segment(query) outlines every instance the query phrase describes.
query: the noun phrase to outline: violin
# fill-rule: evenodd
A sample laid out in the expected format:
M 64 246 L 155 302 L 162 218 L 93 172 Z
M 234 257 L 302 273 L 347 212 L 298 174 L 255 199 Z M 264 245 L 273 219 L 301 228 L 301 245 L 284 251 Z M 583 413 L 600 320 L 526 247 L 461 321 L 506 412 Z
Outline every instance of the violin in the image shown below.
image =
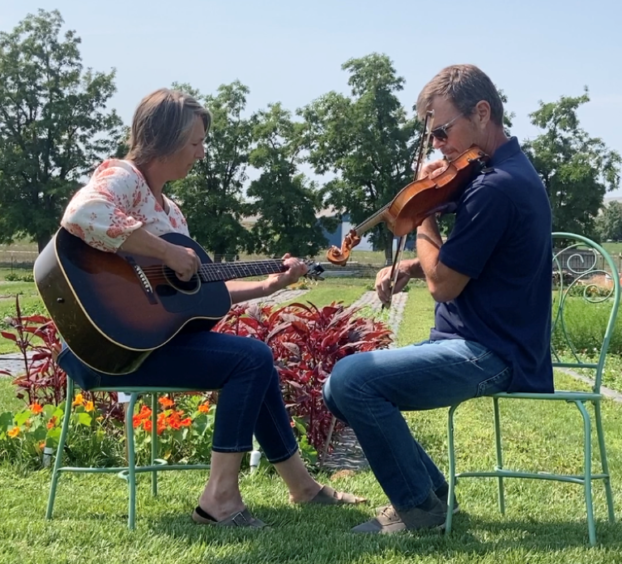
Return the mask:
M 417 228 L 425 218 L 446 208 L 447 204 L 456 201 L 469 183 L 479 174 L 489 161 L 489 157 L 478 146 L 474 145 L 449 162 L 446 169 L 433 178 L 426 177 L 413 181 L 402 189 L 393 200 L 348 233 L 344 239 L 340 249 L 333 245 L 327 252 L 327 260 L 334 264 L 344 266 L 350 258 L 352 248 L 360 243 L 362 234 L 383 221 L 395 236 L 403 237 Z

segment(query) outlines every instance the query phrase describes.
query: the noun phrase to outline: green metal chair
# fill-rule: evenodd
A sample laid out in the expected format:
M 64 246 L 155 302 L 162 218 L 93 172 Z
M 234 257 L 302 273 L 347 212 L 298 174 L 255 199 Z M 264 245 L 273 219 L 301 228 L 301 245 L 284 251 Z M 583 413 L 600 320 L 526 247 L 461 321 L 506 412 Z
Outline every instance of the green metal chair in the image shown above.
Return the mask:
M 573 391 L 556 391 L 552 393 L 499 393 L 492 395 L 497 465 L 493 471 L 477 471 L 456 473 L 454 441 L 454 415 L 458 405 L 452 406 L 448 414 L 449 480 L 449 504 L 445 527 L 446 533 L 451 533 L 454 504 L 455 483 L 458 477 L 493 477 L 498 479 L 498 500 L 500 512 L 505 513 L 504 478 L 523 478 L 551 480 L 579 484 L 584 487 L 589 539 L 590 545 L 595 545 L 596 539 L 592 497 L 592 481 L 601 479 L 604 483 L 608 509 L 608 518 L 612 524 L 615 520 L 613 501 L 601 415 L 601 402 L 603 397 L 600 391 L 604 366 L 609 345 L 615 327 L 620 295 L 620 282 L 616 265 L 608 253 L 599 245 L 584 236 L 568 233 L 553 233 L 554 252 L 553 266 L 552 351 L 554 367 L 592 370 L 595 375 L 591 392 Z M 517 400 L 527 400 L 563 401 L 576 405 L 582 417 L 584 434 L 584 462 L 582 475 L 553 474 L 511 470 L 504 468 L 503 463 L 499 407 L 499 400 Z M 592 305 L 602 310 L 602 338 L 592 358 L 588 358 L 575 346 L 576 338 L 568 321 L 568 309 L 579 301 Z M 585 404 L 593 404 L 602 473 L 592 473 L 592 421 Z
M 71 378 L 67 376 L 67 392 L 66 407 L 53 472 L 46 515 L 46 519 L 51 519 L 53 511 L 59 477 L 62 472 L 90 473 L 94 474 L 109 473 L 117 473 L 119 477 L 127 481 L 129 492 L 128 527 L 134 530 L 136 514 L 136 473 L 151 472 L 151 484 L 152 494 L 156 497 L 158 489 L 158 472 L 174 470 L 207 470 L 211 466 L 204 464 L 168 464 L 166 460 L 158 459 L 157 411 L 159 394 L 192 392 L 197 390 L 174 388 L 132 388 L 122 387 L 93 389 L 92 392 L 124 392 L 130 396 L 128 407 L 125 419 L 127 447 L 127 466 L 121 467 L 62 467 L 62 458 L 68 431 L 71 414 L 71 403 L 73 399 L 75 386 Z M 146 394 L 151 396 L 152 423 L 151 450 L 151 464 L 143 466 L 136 466 L 136 458 L 134 438 L 133 415 L 138 396 Z

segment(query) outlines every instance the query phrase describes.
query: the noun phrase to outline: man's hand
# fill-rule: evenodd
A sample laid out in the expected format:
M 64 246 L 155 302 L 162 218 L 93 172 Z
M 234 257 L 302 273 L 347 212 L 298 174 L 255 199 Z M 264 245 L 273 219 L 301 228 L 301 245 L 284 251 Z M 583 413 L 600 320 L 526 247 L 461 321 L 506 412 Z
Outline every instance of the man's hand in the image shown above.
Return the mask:
M 169 243 L 163 260 L 164 264 L 173 270 L 181 281 L 189 281 L 197 272 L 201 265 L 200 259 L 193 249 Z
M 411 277 L 407 266 L 400 263 L 398 270 L 396 282 L 392 293 L 391 290 L 391 267 L 386 267 L 379 271 L 376 278 L 375 285 L 378 297 L 382 303 L 387 305 L 390 303 L 392 294 L 399 293 L 407 284 Z
M 282 258 L 287 269 L 285 272 L 273 274 L 268 277 L 266 281 L 266 285 L 269 295 L 285 287 L 298 281 L 300 277 L 307 273 L 308 269 L 307 265 L 300 259 L 292 257 L 287 253 Z
M 420 169 L 419 179 L 425 178 L 427 177 L 431 179 L 436 177 L 446 170 L 448 163 L 445 159 L 440 159 L 438 160 L 429 162 L 422 166 L 421 171 Z

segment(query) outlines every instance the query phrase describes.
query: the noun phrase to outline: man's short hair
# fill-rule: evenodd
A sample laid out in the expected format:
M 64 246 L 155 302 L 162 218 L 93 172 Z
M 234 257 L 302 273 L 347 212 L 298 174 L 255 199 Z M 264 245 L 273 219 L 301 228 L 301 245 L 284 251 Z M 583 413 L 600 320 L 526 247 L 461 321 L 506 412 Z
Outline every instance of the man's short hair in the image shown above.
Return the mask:
M 416 107 L 418 115 L 422 120 L 433 99 L 438 96 L 449 100 L 465 117 L 472 115 L 476 104 L 483 100 L 489 103 L 491 110 L 491 120 L 498 125 L 502 125 L 504 112 L 503 105 L 498 91 L 488 76 L 475 65 L 467 64 L 449 66 L 441 70 L 422 90 L 417 100 Z

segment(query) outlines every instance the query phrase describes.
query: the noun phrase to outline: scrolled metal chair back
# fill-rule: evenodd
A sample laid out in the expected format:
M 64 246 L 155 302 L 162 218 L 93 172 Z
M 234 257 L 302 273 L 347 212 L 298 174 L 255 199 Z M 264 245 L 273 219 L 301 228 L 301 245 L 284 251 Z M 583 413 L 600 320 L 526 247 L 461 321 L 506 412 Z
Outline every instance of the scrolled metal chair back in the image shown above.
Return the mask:
M 551 349 L 555 366 L 578 369 L 582 372 L 591 369 L 594 380 L 593 392 L 599 393 L 607 354 L 611 345 L 622 351 L 622 334 L 615 333 L 620 294 L 620 281 L 617 267 L 609 253 L 599 244 L 583 236 L 571 233 L 557 232 L 553 234 L 553 297 Z

